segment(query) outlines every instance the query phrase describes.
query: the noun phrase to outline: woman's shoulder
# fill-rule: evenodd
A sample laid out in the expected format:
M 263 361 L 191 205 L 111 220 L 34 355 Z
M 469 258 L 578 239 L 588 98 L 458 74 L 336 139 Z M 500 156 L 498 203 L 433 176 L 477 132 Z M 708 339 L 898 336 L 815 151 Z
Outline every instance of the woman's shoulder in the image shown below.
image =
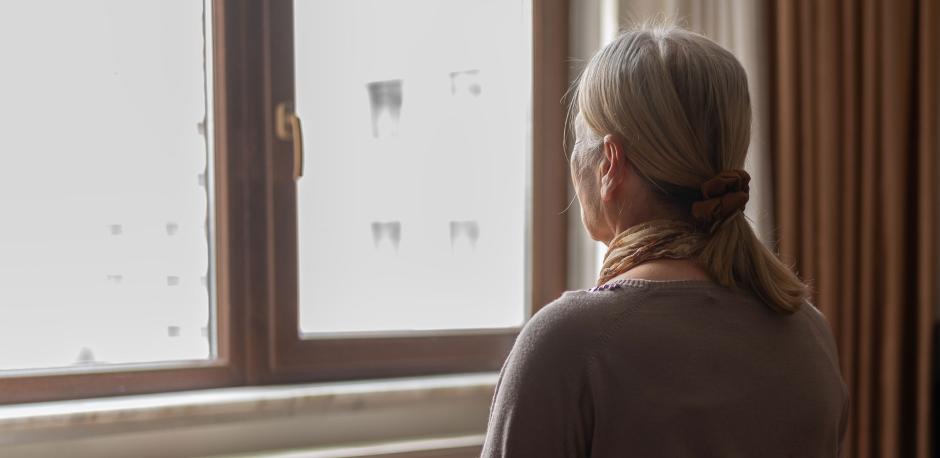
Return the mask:
M 642 298 L 647 292 L 645 288 L 619 284 L 609 286 L 586 289 L 565 291 L 558 298 L 544 306 L 534 314 L 527 325 L 543 327 L 547 326 L 558 327 L 577 327 L 590 324 L 617 310 L 622 310 L 628 307 L 637 306 L 642 303 Z
M 641 309 L 662 298 L 679 299 L 706 297 L 713 293 L 724 293 L 728 289 L 709 280 L 670 280 L 666 281 L 631 279 L 623 279 L 605 285 L 585 289 L 565 291 L 560 297 L 545 306 L 532 316 L 532 320 L 539 326 L 561 326 L 565 325 L 576 326 L 598 320 L 604 320 L 614 315 Z
M 634 294 L 639 294 L 639 290 L 633 291 L 621 291 L 618 298 L 592 290 L 567 290 L 558 298 L 539 309 L 526 321 L 516 341 L 514 352 L 526 354 L 530 357 L 541 354 L 554 360 L 575 360 L 587 356 L 595 339 L 614 315 L 617 308 L 629 307 Z
M 542 320 L 551 322 L 576 315 L 588 320 L 608 318 L 610 314 L 620 314 L 632 311 L 638 311 L 662 300 L 689 303 L 689 299 L 708 298 L 729 293 L 729 289 L 709 280 L 669 280 L 665 281 L 633 279 L 624 279 L 588 289 L 566 291 L 558 298 L 544 307 L 535 315 L 544 314 Z
M 587 289 L 566 291 L 559 297 L 536 312 L 523 327 L 519 339 L 522 345 L 552 347 L 563 341 L 567 349 L 577 349 L 587 354 L 608 335 L 619 331 L 640 338 L 661 332 L 668 334 L 678 329 L 697 328 L 716 323 L 779 327 L 787 322 L 798 325 L 799 317 L 813 322 L 812 326 L 820 336 L 824 336 L 825 318 L 811 305 L 793 315 L 785 315 L 774 311 L 753 294 L 729 288 L 708 280 L 669 280 L 665 281 L 630 279 L 624 279 L 603 286 Z M 643 333 L 633 333 L 631 329 L 644 329 Z
M 585 340 L 613 327 L 634 325 L 643 326 L 650 320 L 658 322 L 665 320 L 671 322 L 696 321 L 701 314 L 707 313 L 755 315 L 753 319 L 765 319 L 779 316 L 752 294 L 731 289 L 709 280 L 657 280 L 623 279 L 609 284 L 588 289 L 567 291 L 533 315 L 524 328 L 530 332 L 563 334 L 568 338 L 581 338 Z
M 520 340 L 535 342 L 544 341 L 565 341 L 572 348 L 589 346 L 593 338 L 599 335 L 601 331 L 626 311 L 644 306 L 645 298 L 652 289 L 640 282 L 618 282 L 604 287 L 566 291 L 559 297 L 538 310 L 525 324 L 520 335 Z

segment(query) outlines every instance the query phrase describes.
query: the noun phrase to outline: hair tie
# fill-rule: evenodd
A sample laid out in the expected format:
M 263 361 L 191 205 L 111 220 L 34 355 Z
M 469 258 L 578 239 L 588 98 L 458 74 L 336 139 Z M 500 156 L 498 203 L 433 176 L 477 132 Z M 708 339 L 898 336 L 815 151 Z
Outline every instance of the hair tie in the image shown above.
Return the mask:
M 717 225 L 739 211 L 743 211 L 749 199 L 749 186 L 750 176 L 745 170 L 735 169 L 721 172 L 701 185 L 703 200 L 692 203 L 692 215 L 699 223 L 708 228 L 709 232 L 713 231 Z

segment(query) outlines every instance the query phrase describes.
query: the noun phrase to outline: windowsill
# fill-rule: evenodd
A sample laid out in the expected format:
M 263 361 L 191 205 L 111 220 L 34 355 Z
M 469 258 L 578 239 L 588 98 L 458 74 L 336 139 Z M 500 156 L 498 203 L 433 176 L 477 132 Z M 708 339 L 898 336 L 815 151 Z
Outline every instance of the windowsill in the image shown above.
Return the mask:
M 431 438 L 388 442 L 384 443 L 331 448 L 290 450 L 265 452 L 264 457 L 269 458 L 357 458 L 368 457 L 373 458 L 426 457 L 479 457 L 481 448 L 484 440 L 484 434 L 451 437 Z M 216 456 L 211 458 L 256 458 L 256 454 Z
M 226 388 L 186 392 L 14 405 L 0 407 L 0 446 L 26 447 L 51 441 L 86 441 L 91 437 L 151 434 L 158 430 L 172 437 L 174 431 L 195 431 L 201 428 L 216 428 L 226 424 L 233 425 L 231 446 L 208 448 L 201 443 L 197 454 L 234 453 L 247 449 L 325 446 L 401 438 L 480 433 L 485 427 L 486 415 L 497 378 L 495 372 L 366 381 L 276 386 Z M 254 442 L 243 435 L 234 435 L 241 424 L 258 436 Z M 264 424 L 279 424 L 278 433 L 264 433 Z M 296 433 L 289 432 L 290 428 L 299 428 Z M 303 424 L 316 430 L 304 430 Z M 243 447 L 234 446 L 241 440 Z

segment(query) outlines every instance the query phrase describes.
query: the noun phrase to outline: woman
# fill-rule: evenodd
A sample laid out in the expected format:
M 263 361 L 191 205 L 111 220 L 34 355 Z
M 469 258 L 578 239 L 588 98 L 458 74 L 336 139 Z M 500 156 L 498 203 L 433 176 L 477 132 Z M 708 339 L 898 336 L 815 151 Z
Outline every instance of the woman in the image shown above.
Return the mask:
M 837 457 L 846 422 L 848 399 L 840 376 L 834 339 L 824 318 L 807 300 L 808 289 L 793 272 L 759 242 L 742 212 L 748 199 L 749 176 L 742 170 L 750 137 L 751 110 L 745 72 L 732 54 L 703 36 L 675 27 L 656 27 L 625 33 L 596 54 L 582 74 L 576 91 L 575 143 L 571 160 L 572 177 L 581 206 L 583 224 L 592 237 L 609 246 L 598 283 L 592 290 L 567 292 L 537 313 L 524 327 L 503 367 L 492 404 L 483 457 Z

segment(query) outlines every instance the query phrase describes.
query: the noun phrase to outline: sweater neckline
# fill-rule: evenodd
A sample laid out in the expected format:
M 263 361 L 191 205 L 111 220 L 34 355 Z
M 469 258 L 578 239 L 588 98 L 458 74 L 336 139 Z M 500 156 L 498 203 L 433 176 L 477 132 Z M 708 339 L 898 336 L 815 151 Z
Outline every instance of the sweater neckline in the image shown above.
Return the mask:
M 712 280 L 654 280 L 630 278 L 626 278 L 607 283 L 603 285 L 593 287 L 587 290 L 589 292 L 608 291 L 629 288 L 652 289 L 670 289 L 677 288 L 681 289 L 688 288 L 725 288 Z

